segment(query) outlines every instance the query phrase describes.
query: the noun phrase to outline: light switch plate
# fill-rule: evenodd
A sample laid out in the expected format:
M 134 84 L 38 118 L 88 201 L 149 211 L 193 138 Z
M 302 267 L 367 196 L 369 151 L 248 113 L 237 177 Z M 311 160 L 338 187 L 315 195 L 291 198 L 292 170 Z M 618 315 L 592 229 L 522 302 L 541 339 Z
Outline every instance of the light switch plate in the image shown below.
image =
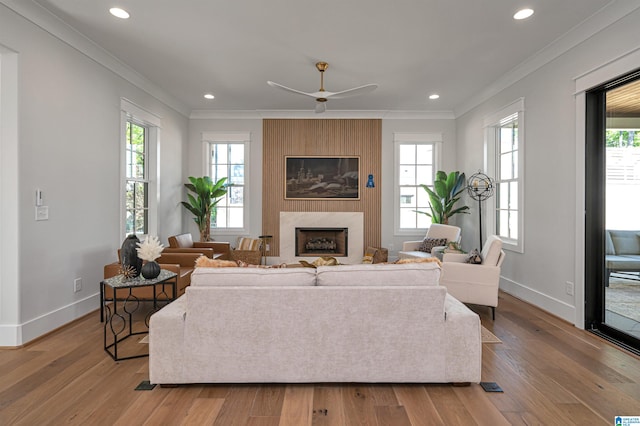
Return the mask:
M 36 207 L 35 220 L 38 221 L 43 221 L 48 220 L 48 206 L 38 206 Z

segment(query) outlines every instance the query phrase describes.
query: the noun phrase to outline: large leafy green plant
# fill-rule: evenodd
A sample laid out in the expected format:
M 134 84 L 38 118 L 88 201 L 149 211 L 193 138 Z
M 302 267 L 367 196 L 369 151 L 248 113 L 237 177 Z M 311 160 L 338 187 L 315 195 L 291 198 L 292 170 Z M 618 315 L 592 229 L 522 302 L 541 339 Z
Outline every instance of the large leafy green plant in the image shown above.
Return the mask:
M 465 174 L 457 171 L 448 174 L 443 171 L 438 171 L 434 182 L 433 189 L 423 184 L 419 185 L 429 194 L 430 204 L 430 212 L 416 211 L 431 217 L 432 223 L 448 224 L 449 218 L 454 215 L 460 213 L 468 214 L 469 207 L 465 205 L 456 208 L 455 205 L 460 199 L 460 195 L 466 189 L 466 179 Z
M 200 241 L 210 241 L 211 218 L 215 207 L 221 199 L 227 192 L 226 177 L 220 179 L 214 183 L 212 179 L 208 176 L 202 177 L 188 177 L 190 183 L 186 183 L 185 187 L 194 194 L 188 193 L 188 202 L 181 202 L 185 208 L 195 215 L 194 220 L 198 226 L 200 234 Z

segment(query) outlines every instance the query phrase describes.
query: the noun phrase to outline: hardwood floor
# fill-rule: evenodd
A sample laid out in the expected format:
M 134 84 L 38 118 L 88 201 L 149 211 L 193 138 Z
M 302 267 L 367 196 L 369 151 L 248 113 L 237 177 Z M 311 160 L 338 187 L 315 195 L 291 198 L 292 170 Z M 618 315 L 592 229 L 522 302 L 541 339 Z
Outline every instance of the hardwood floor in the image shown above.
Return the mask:
M 550 424 L 611 425 L 617 415 L 640 416 L 640 359 L 594 336 L 508 295 L 501 293 L 495 321 L 491 321 L 488 308 L 471 307 L 481 315 L 483 324 L 502 340 L 502 344 L 484 344 L 482 381 L 499 383 L 505 393 L 486 393 L 477 383 L 467 387 L 426 384 L 300 384 L 192 385 L 141 391 L 134 390 L 139 383 L 148 379 L 147 358 L 115 362 L 102 350 L 102 329 L 97 312 L 79 320 L 23 348 L 0 350 L 0 425 L 88 424 L 95 425 L 208 425 L 452 425 Z

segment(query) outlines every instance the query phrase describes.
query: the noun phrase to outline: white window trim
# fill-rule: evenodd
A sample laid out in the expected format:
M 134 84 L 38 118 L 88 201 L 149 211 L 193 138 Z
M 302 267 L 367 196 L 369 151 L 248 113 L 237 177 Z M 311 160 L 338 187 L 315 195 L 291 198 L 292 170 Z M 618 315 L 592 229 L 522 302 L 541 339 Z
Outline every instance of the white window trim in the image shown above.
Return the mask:
M 440 168 L 441 160 L 441 147 L 443 140 L 443 133 L 436 132 L 430 133 L 414 133 L 394 132 L 394 218 L 394 236 L 413 236 L 426 234 L 427 228 L 418 228 L 412 229 L 400 228 L 400 200 L 399 167 L 399 158 L 400 145 L 406 143 L 418 144 L 419 143 L 426 143 L 433 144 L 434 148 L 434 174 Z
M 524 98 L 520 98 L 484 119 L 485 139 L 485 170 L 490 171 L 492 179 L 497 175 L 496 146 L 497 137 L 496 133 L 496 129 L 504 118 L 518 113 L 518 239 L 514 241 L 512 240 L 503 240 L 503 248 L 507 250 L 520 253 L 524 253 L 524 239 L 525 235 L 524 228 L 525 199 L 524 188 L 525 164 L 524 160 L 525 154 L 525 136 Z M 498 195 L 494 194 L 495 195 L 486 201 L 485 207 L 491 214 L 485 216 L 489 219 L 485 222 L 486 230 L 486 235 L 491 235 L 496 234 L 496 229 L 495 225 L 496 217 L 496 199 Z
M 148 162 L 147 166 L 149 183 L 148 190 L 148 198 L 149 202 L 148 211 L 148 235 L 157 236 L 159 227 L 158 212 L 160 180 L 159 166 L 160 162 L 160 152 L 159 148 L 161 128 L 162 122 L 161 118 L 139 107 L 126 99 L 122 98 L 121 105 L 120 167 L 120 231 L 124 236 L 126 228 L 126 196 L 125 192 L 126 178 L 126 126 L 128 119 L 149 128 L 146 151 Z
M 244 164 L 245 174 L 244 197 L 243 220 L 244 228 L 211 228 L 212 235 L 229 235 L 233 236 L 240 235 L 250 235 L 250 182 L 250 148 L 251 136 L 250 132 L 216 132 L 208 131 L 202 133 L 202 165 L 203 175 L 209 175 L 209 163 L 210 143 L 217 143 L 232 142 L 244 144 L 244 156 L 245 160 Z

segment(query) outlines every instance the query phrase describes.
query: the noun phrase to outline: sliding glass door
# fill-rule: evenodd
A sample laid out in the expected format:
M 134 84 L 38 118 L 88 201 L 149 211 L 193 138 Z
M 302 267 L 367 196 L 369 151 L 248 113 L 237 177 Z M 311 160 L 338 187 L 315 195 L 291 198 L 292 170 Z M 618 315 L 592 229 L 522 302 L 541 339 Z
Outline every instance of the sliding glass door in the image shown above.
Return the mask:
M 634 72 L 587 93 L 586 200 L 586 272 L 586 324 L 595 332 L 633 350 L 640 351 L 640 72 Z

